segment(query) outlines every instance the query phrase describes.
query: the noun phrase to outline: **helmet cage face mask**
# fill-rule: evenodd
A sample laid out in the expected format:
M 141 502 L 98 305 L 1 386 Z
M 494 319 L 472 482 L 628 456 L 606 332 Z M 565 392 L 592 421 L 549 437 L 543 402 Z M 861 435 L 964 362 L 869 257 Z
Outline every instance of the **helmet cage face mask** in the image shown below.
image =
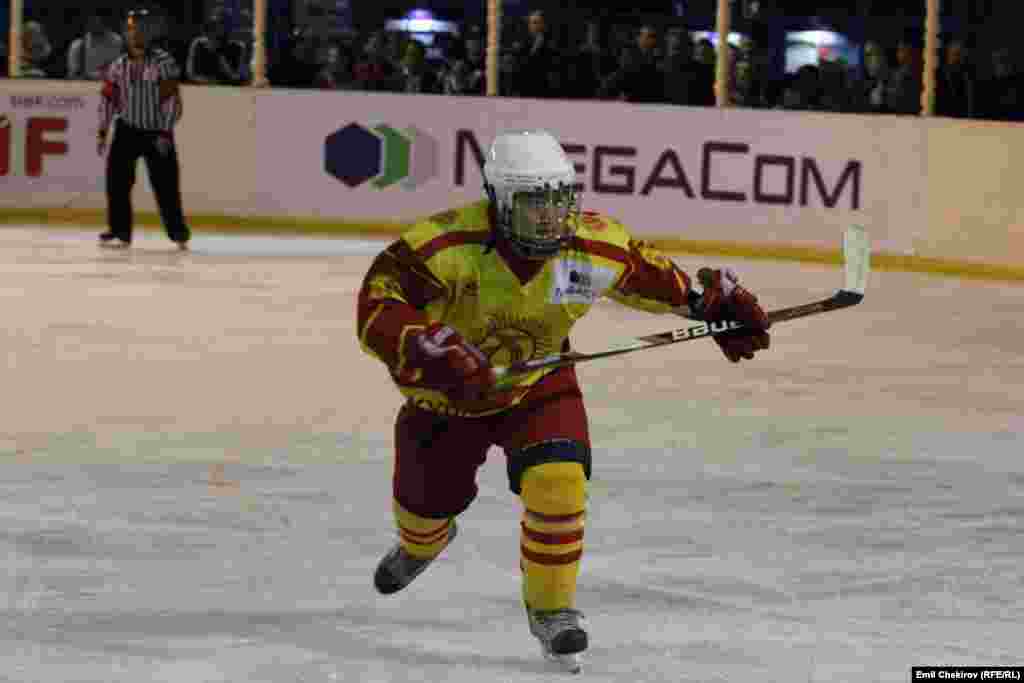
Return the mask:
M 498 135 L 491 145 L 483 171 L 486 190 L 496 214 L 495 232 L 521 257 L 538 260 L 554 257 L 572 238 L 576 230 L 579 200 L 574 167 L 557 139 L 549 132 L 540 129 L 509 131 Z
M 547 258 L 557 254 L 573 237 L 576 231 L 576 221 L 579 211 L 579 193 L 573 185 L 560 182 L 555 185 L 548 183 L 538 187 L 510 190 L 504 201 L 497 201 L 498 226 L 503 236 L 521 256 L 532 259 Z

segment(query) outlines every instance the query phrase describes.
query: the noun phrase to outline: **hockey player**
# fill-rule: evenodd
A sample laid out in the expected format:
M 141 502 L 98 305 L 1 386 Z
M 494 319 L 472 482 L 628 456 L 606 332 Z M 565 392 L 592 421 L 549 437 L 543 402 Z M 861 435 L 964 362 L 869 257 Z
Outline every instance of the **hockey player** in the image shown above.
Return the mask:
M 358 297 L 358 337 L 363 350 L 384 362 L 407 401 L 397 416 L 392 508 L 400 540 L 379 564 L 374 579 L 377 590 L 386 595 L 407 587 L 456 536 L 456 519 L 477 495 L 476 474 L 490 445 L 499 445 L 506 453 L 509 485 L 524 503 L 520 532 L 522 591 L 530 632 L 539 640 L 545 655 L 578 672 L 580 654 L 588 647 L 588 633 L 575 599 L 584 528 L 586 488 L 591 471 L 591 452 L 584 404 L 573 367 L 542 370 L 520 377 L 513 386 L 496 390 L 492 367 L 569 350 L 569 331 L 600 297 L 607 296 L 626 305 L 655 313 L 678 312 L 704 320 L 736 319 L 751 327 L 714 337 L 729 360 L 737 362 L 769 347 L 768 321 L 754 296 L 740 285 L 731 270 L 700 269 L 701 293 L 691 287 L 691 278 L 664 255 L 630 236 L 622 224 L 600 214 L 579 212 L 574 167 L 554 137 L 545 131 L 512 131 L 496 136 L 483 167 L 487 199 L 422 221 L 380 254 L 369 268 Z

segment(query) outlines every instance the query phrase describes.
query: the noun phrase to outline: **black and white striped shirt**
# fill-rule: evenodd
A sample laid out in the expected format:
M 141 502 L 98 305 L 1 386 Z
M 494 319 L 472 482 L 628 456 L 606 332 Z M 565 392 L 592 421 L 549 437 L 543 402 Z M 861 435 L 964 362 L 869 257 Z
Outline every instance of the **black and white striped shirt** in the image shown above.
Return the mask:
M 181 103 L 179 94 L 162 100 L 160 92 L 160 82 L 180 79 L 180 69 L 172 56 L 164 50 L 154 49 L 147 51 L 141 60 L 136 61 L 127 55 L 123 55 L 110 64 L 105 75 L 101 101 L 101 130 L 106 130 L 115 116 L 132 126 L 144 130 L 170 132 L 181 116 Z

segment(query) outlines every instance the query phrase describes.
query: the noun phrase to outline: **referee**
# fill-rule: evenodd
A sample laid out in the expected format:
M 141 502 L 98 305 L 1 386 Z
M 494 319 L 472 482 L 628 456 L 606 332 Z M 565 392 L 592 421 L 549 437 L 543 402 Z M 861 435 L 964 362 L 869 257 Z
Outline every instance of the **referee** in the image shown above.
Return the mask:
M 138 158 L 144 158 L 167 236 L 182 250 L 187 250 L 191 232 L 184 219 L 180 188 L 180 168 L 172 129 L 182 116 L 182 102 L 179 88 L 180 70 L 170 53 L 153 46 L 161 20 L 147 10 L 134 10 L 128 13 L 125 28 L 127 52 L 110 64 L 103 83 L 98 134 L 98 151 L 101 156 L 107 151 L 108 130 L 113 120 L 117 120 L 106 163 L 106 184 L 109 229 L 99 236 L 101 246 L 120 248 L 129 247 L 132 241 L 133 217 L 131 194 L 135 182 Z

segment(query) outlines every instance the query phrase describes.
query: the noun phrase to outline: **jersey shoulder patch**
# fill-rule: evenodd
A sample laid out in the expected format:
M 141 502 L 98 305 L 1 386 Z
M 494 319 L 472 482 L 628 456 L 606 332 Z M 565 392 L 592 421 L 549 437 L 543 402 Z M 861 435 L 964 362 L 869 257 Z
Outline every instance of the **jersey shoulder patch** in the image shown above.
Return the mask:
M 597 212 L 584 212 L 578 217 L 576 236 L 585 242 L 609 244 L 618 247 L 626 247 L 630 240 L 627 230 L 618 220 Z
M 552 283 L 548 302 L 555 304 L 580 304 L 591 305 L 613 286 L 620 276 L 622 269 L 607 261 L 599 262 L 585 252 L 577 252 L 573 254 L 567 254 L 555 260 L 552 265 Z

